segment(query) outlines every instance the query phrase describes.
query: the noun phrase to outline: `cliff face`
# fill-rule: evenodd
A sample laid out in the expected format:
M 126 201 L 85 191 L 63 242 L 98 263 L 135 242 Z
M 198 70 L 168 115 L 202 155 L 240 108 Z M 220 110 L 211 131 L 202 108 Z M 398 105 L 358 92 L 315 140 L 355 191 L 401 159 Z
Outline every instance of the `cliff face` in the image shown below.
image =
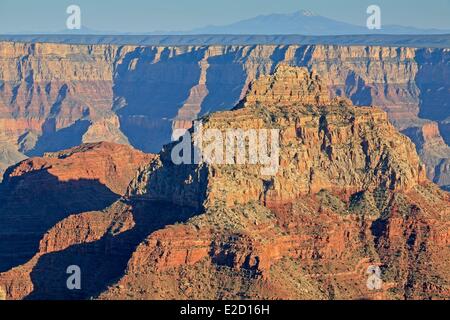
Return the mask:
M 450 161 L 447 156 L 450 152 L 450 147 L 445 142 L 440 134 L 438 126 L 435 122 L 430 123 L 426 123 L 422 126 L 409 128 L 403 131 L 404 134 L 410 137 L 415 144 L 418 152 L 421 158 L 427 165 L 427 176 L 432 177 L 434 182 L 448 189 L 450 181 L 449 177 L 450 167 Z
M 242 170 L 232 170 L 229 164 L 223 168 L 212 165 L 207 168 L 203 165 L 196 167 L 173 165 L 174 150 L 169 147 L 163 150 L 158 164 L 161 168 L 137 185 L 136 195 L 143 193 L 149 198 L 197 207 L 202 206 L 206 196 L 211 201 L 222 201 L 230 206 L 236 202 L 245 203 L 264 199 L 265 203 L 279 203 L 290 202 L 298 196 L 318 192 L 323 188 L 332 189 L 345 195 L 381 187 L 395 191 L 406 191 L 413 186 L 426 180 L 425 171 L 410 140 L 399 134 L 389 122 L 386 113 L 379 109 L 353 106 L 348 100 L 339 98 L 331 100 L 323 89 L 323 83 L 318 76 L 303 69 L 281 66 L 273 77 L 263 77 L 251 85 L 249 92 L 243 101 L 243 107 L 236 110 L 214 114 L 205 118 L 202 124 L 202 133 L 211 130 L 221 130 L 223 138 L 227 136 L 227 130 L 236 129 L 246 132 L 253 129 L 275 128 L 279 131 L 279 159 L 276 165 L 274 177 L 260 178 L 260 172 L 264 165 L 256 166 L 239 164 Z M 206 180 L 209 173 L 215 178 Z M 258 145 L 266 142 L 257 140 Z M 230 152 L 226 147 L 223 153 Z M 252 153 L 247 149 L 246 155 Z M 199 193 L 205 196 L 199 198 Z
M 141 200 L 169 202 L 178 205 L 204 208 L 204 212 L 181 225 L 167 227 L 150 235 L 132 255 L 123 278 L 99 297 L 101 298 L 200 299 L 235 298 L 287 299 L 330 298 L 352 299 L 363 298 L 408 299 L 445 298 L 449 296 L 448 267 L 450 252 L 449 196 L 428 181 L 413 144 L 388 122 L 386 113 L 378 109 L 353 106 L 347 99 L 330 99 L 323 91 L 324 82 L 315 74 L 303 69 L 280 66 L 275 74 L 252 83 L 249 92 L 236 110 L 213 114 L 203 119 L 203 129 L 224 132 L 230 128 L 243 130 L 276 128 L 280 130 L 280 161 L 276 175 L 261 175 L 261 164 L 234 165 L 203 162 L 196 165 L 173 165 L 170 157 L 179 142 L 166 147 L 158 160 L 147 167 L 131 185 L 130 196 Z M 368 269 L 377 265 L 382 269 L 383 287 L 373 291 L 367 289 Z M 197 140 L 199 132 L 192 131 L 192 146 Z
M 130 144 L 146 152 L 156 152 L 173 137 L 178 138 L 197 116 L 210 112 L 229 109 L 243 97 L 249 83 L 260 75 L 271 74 L 280 63 L 306 67 L 321 76 L 331 95 L 348 97 L 357 105 L 375 105 L 387 111 L 390 119 L 399 130 L 406 130 L 411 127 L 420 127 L 429 122 L 420 121 L 418 117 L 435 121 L 446 144 L 450 141 L 447 128 L 449 85 L 449 49 L 418 49 L 398 47 L 380 47 L 315 45 L 245 46 L 150 46 L 146 47 L 105 45 L 26 44 L 2 41 L 0 46 L 0 141 L 2 148 L 15 151 L 14 157 L 0 153 L 2 166 L 9 166 L 25 156 L 41 155 L 45 152 L 69 148 L 84 142 L 106 141 Z M 427 150 L 418 149 L 423 160 L 430 168 L 441 162 L 448 162 L 449 154 L 443 147 L 439 156 L 430 156 Z M 448 174 L 444 169 L 437 178 L 432 174 L 436 170 L 429 169 L 430 178 L 444 185 L 448 182 Z
M 41 158 L 32 158 L 23 161 L 7 170 L 4 181 L 0 186 L 0 271 L 4 271 L 14 266 L 22 264 L 35 254 L 39 242 L 44 234 L 59 221 L 71 215 L 92 210 L 100 210 L 113 203 L 125 193 L 131 180 L 135 178 L 137 170 L 152 159 L 152 156 L 135 150 L 128 146 L 105 143 L 85 144 L 85 145 L 56 153 L 47 154 Z
M 281 65 L 272 77 L 263 76 L 250 84 L 248 92 L 240 104 L 232 111 L 214 113 L 202 119 L 203 130 L 213 129 L 217 133 L 232 129 L 250 130 L 279 129 L 279 158 L 277 169 L 268 176 L 260 170 L 265 166 L 259 162 L 234 165 L 203 161 L 197 164 L 173 164 L 172 152 L 184 139 L 191 145 L 198 137 L 199 131 L 165 147 L 158 156 L 143 156 L 132 151 L 132 158 L 117 165 L 128 174 L 121 184 L 116 186 L 109 173 L 105 178 L 102 170 L 96 170 L 101 185 L 116 189 L 126 196 L 109 203 L 60 217 L 46 228 L 33 255 L 26 261 L 18 261 L 0 275 L 0 286 L 8 299 L 81 299 L 236 299 L 436 299 L 449 298 L 450 195 L 427 180 L 413 143 L 390 124 L 386 113 L 376 108 L 354 106 L 347 98 L 329 98 L 324 89 L 327 85 L 314 71 Z M 22 163 L 8 174 L 22 179 L 18 186 L 26 186 L 36 176 L 31 168 L 41 167 L 42 158 Z M 92 146 L 88 145 L 53 155 L 44 162 L 59 161 L 69 164 L 73 158 L 92 159 Z M 82 269 L 82 290 L 68 291 L 66 268 L 74 263 Z M 85 177 L 88 172 L 62 164 L 48 167 L 60 177 Z M 367 286 L 369 268 L 381 268 L 382 287 L 371 291 Z M 120 155 L 123 146 L 105 145 L 118 150 L 98 153 L 96 163 L 103 163 L 110 153 Z M 86 196 L 74 193 L 73 200 L 86 201 Z M 22 230 L 16 233 L 16 242 L 26 236 Z M 125 163 L 133 164 L 134 176 L 128 168 Z

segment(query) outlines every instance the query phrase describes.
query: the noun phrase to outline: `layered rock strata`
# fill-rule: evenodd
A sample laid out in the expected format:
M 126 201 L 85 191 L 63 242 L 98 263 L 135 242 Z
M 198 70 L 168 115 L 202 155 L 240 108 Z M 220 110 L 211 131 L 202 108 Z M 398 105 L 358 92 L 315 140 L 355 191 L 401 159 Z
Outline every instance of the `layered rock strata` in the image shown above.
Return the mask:
M 413 143 L 391 125 L 385 112 L 373 107 L 356 107 L 344 98 L 331 99 L 323 92 L 324 82 L 315 73 L 303 68 L 280 66 L 272 77 L 264 77 L 252 83 L 244 100 L 232 111 L 214 113 L 202 119 L 203 128 L 224 132 L 230 129 L 279 129 L 279 169 L 272 175 L 262 174 L 260 162 L 234 165 L 203 161 L 197 164 L 173 164 L 172 152 L 183 139 L 166 146 L 159 156 L 148 159 L 138 168 L 126 191 L 126 196 L 103 208 L 75 214 L 60 220 L 43 235 L 35 255 L 27 262 L 0 274 L 0 284 L 9 299 L 75 298 L 132 299 L 449 299 L 450 196 L 428 180 Z M 66 290 L 67 265 L 79 264 L 85 274 L 86 288 L 76 292 Z M 368 286 L 369 271 L 380 267 L 382 286 L 374 288 Z M 190 145 L 196 141 L 196 133 L 191 129 Z M 23 170 L 22 179 L 26 181 L 33 176 Z
M 84 142 L 109 141 L 130 144 L 146 152 L 159 152 L 164 144 L 181 135 L 183 130 L 189 128 L 192 120 L 205 113 L 232 108 L 242 98 L 250 82 L 261 75 L 269 75 L 280 64 L 304 66 L 321 76 L 331 95 L 350 98 L 355 105 L 376 105 L 387 111 L 390 119 L 399 131 L 420 127 L 429 120 L 435 121 L 447 146 L 450 140 L 447 129 L 449 85 L 448 68 L 449 48 L 420 49 L 400 47 L 308 45 L 200 46 L 141 46 L 37 44 L 1 42 L 0 49 L 0 144 L 4 149 L 16 152 L 13 157 L 5 152 L 0 153 L 0 161 L 6 167 L 27 156 L 69 148 Z M 429 177 L 444 186 L 449 177 L 444 169 L 436 179 L 432 169 L 428 169 Z M 436 167 L 436 157 L 425 150 L 420 155 L 428 167 Z M 442 149 L 445 153 L 440 157 L 444 162 L 450 157 L 447 150 Z

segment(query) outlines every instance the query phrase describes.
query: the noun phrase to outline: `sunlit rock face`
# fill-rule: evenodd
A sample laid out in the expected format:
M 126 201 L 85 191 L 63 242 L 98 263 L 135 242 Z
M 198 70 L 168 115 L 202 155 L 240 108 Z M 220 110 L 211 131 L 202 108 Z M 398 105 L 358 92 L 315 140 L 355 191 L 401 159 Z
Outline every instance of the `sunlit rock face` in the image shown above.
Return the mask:
M 324 83 L 322 90 L 332 98 L 338 96 L 349 98 L 355 105 L 375 105 L 385 110 L 396 128 L 407 133 L 409 128 L 420 128 L 434 122 L 445 143 L 436 153 L 417 145 L 420 156 L 428 168 L 429 177 L 445 187 L 448 183 L 448 171 L 445 164 L 450 157 L 447 147 L 450 140 L 448 123 L 449 70 L 449 49 L 419 49 L 399 47 L 308 45 L 200 46 L 142 46 L 35 44 L 1 42 L 0 50 L 0 143 L 5 151 L 0 153 L 1 166 L 5 168 L 26 157 L 69 148 L 84 142 L 108 141 L 118 143 L 128 143 L 145 152 L 158 152 L 165 143 L 177 138 L 191 126 L 192 120 L 203 114 L 232 108 L 245 94 L 250 82 L 261 75 L 269 75 L 281 64 L 306 67 L 321 77 Z
M 426 179 L 424 168 L 411 141 L 399 133 L 388 121 L 387 114 L 380 109 L 354 106 L 346 99 L 330 99 L 321 95 L 323 83 L 319 76 L 303 68 L 283 66 L 277 68 L 273 76 L 264 76 L 251 83 L 247 94 L 235 110 L 215 113 L 203 119 L 204 129 L 226 130 L 230 128 L 249 129 L 280 128 L 280 168 L 274 176 L 261 175 L 259 165 L 248 164 L 239 166 L 222 164 L 174 165 L 169 155 L 178 142 L 167 146 L 158 160 L 143 170 L 131 185 L 129 196 L 149 201 L 153 199 L 179 205 L 203 208 L 203 213 L 192 218 L 185 223 L 167 227 L 149 235 L 133 254 L 120 281 L 99 296 L 103 299 L 212 299 L 223 298 L 304 299 L 394 299 L 439 299 L 448 296 L 447 266 L 449 235 L 449 195 L 441 191 Z M 370 266 L 380 266 L 385 274 L 383 289 L 372 291 L 367 289 L 367 271 Z
M 6 299 L 364 299 L 449 299 L 450 196 L 426 178 L 425 169 L 410 139 L 399 133 L 389 121 L 387 113 L 378 108 L 354 106 L 348 98 L 331 98 L 326 93 L 324 80 L 313 71 L 284 64 L 276 68 L 271 76 L 262 75 L 250 83 L 242 100 L 230 111 L 215 112 L 202 118 L 203 128 L 221 132 L 231 128 L 258 130 L 276 128 L 279 132 L 279 168 L 273 175 L 262 174 L 259 163 L 232 165 L 209 162 L 175 165 L 171 152 L 182 140 L 169 144 L 157 155 L 146 155 L 127 146 L 110 143 L 88 144 L 24 161 L 8 170 L 1 187 L 7 192 L 8 206 L 2 208 L 2 219 L 10 224 L 0 235 L 7 239 L 8 246 L 0 246 L 0 253 L 10 265 L 1 265 L 0 284 Z M 83 270 L 84 287 L 76 291 L 66 290 L 67 266 L 75 263 Z M 379 267 L 383 284 L 374 291 L 367 286 L 368 269 Z M 435 128 L 422 130 L 423 136 L 436 138 Z M 40 201 L 49 198 L 49 193 L 55 195 L 55 201 Z M 196 136 L 190 128 L 192 145 Z
M 42 236 L 45 232 L 59 221 L 71 215 L 87 211 L 101 210 L 114 202 L 126 193 L 129 184 L 134 179 L 139 168 L 147 164 L 154 156 L 135 150 L 129 146 L 102 142 L 89 144 L 54 153 L 48 153 L 41 157 L 27 159 L 8 169 L 0 188 L 0 271 L 4 271 L 27 261 L 36 251 Z

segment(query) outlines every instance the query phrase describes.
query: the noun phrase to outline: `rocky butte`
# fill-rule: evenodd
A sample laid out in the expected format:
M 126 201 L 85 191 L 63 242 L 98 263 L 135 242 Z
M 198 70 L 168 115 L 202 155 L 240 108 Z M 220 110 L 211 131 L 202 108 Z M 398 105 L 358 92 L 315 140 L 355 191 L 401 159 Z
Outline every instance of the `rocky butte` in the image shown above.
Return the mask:
M 387 113 L 375 107 L 356 107 L 346 98 L 329 98 L 326 83 L 316 72 L 281 64 L 271 76 L 262 76 L 251 83 L 245 97 L 233 110 L 213 113 L 202 119 L 205 128 L 224 130 L 231 128 L 278 128 L 280 132 L 280 167 L 275 176 L 261 176 L 258 163 L 236 166 L 208 164 L 174 165 L 170 155 L 177 142 L 165 146 L 159 155 L 147 159 L 137 169 L 121 197 L 106 204 L 58 218 L 43 234 L 32 256 L 9 267 L 0 274 L 0 286 L 10 299 L 273 299 L 448 299 L 450 286 L 450 195 L 431 182 L 411 140 L 397 131 L 389 121 Z M 45 167 L 53 158 L 37 158 L 22 163 L 7 172 L 3 186 L 20 181 L 15 188 L 25 188 L 39 167 Z M 68 291 L 66 287 L 66 267 L 75 263 L 84 269 L 82 291 Z M 380 268 L 382 285 L 372 291 L 367 285 L 372 268 Z M 81 158 L 91 148 L 81 147 L 61 153 L 70 157 Z M 107 186 L 109 173 L 99 168 L 100 185 Z M 3 234 L 2 242 L 9 237 L 25 238 L 25 233 Z M 127 162 L 122 161 L 115 164 L 116 170 L 122 171 Z M 101 152 L 90 151 L 100 159 L 109 157 Z M 83 201 L 84 195 L 73 195 L 73 201 Z M 21 197 L 19 193 L 10 195 L 10 202 Z M 61 177 L 74 175 L 69 167 Z M 6 217 L 14 221 L 15 212 L 11 210 Z M 6 256 L 5 248 L 1 247 L 2 258 Z

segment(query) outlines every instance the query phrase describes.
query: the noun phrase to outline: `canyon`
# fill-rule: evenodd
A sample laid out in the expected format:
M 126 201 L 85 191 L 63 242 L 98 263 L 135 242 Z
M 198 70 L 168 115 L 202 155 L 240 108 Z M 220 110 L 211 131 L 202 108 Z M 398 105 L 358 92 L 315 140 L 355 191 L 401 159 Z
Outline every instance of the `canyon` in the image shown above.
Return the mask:
M 139 46 L 133 45 L 34 43 L 3 41 L 0 46 L 0 170 L 4 171 L 8 167 L 26 158 L 73 147 L 83 143 L 105 141 L 130 145 L 145 152 L 159 153 L 163 145 L 178 137 L 190 126 L 193 119 L 212 112 L 230 109 L 242 99 L 252 81 L 262 75 L 269 75 L 281 64 L 305 67 L 321 76 L 326 84 L 330 97 L 346 97 L 356 105 L 373 105 L 385 110 L 396 128 L 412 139 L 422 160 L 426 164 L 428 177 L 445 189 L 450 184 L 450 134 L 448 98 L 450 93 L 449 74 L 449 49 L 436 47 L 424 48 L 385 46 L 331 45 L 158 45 Z
M 127 146 L 103 142 L 94 144 L 85 144 L 65 152 L 49 153 L 42 158 L 30 158 L 7 170 L 6 178 L 0 186 L 0 233 L 3 237 L 0 246 L 2 254 L 0 260 L 0 270 L 3 271 L 26 261 L 33 256 L 43 234 L 51 227 L 59 221 L 72 214 L 93 210 L 99 210 L 119 199 L 126 191 L 130 182 L 134 177 L 138 169 L 152 159 L 152 156 L 135 150 Z
M 261 164 L 228 165 L 203 162 L 195 164 L 174 164 L 170 155 L 180 140 L 165 145 L 158 154 L 147 154 L 116 142 L 87 143 L 24 160 L 8 169 L 0 186 L 0 290 L 6 299 L 417 299 L 450 299 L 450 194 L 428 179 L 431 174 L 419 151 L 439 149 L 445 142 L 439 131 L 440 121 L 426 122 L 419 119 L 421 105 L 411 100 L 395 100 L 397 108 L 356 106 L 353 101 L 371 102 L 392 92 L 374 89 L 363 94 L 355 87 L 353 93 L 336 94 L 339 89 L 344 90 L 330 64 L 326 75 L 319 65 L 313 68 L 292 66 L 288 52 L 280 52 L 277 64 L 255 60 L 254 79 L 244 76 L 242 85 L 237 86 L 229 64 L 216 74 L 227 93 L 235 92 L 230 98 L 217 91 L 213 102 L 227 100 L 228 111 L 207 108 L 204 99 L 210 99 L 211 57 L 184 69 L 173 65 L 172 75 L 165 71 L 152 81 L 162 83 L 175 74 L 186 83 L 185 102 L 174 113 L 180 115 L 165 123 L 169 140 L 173 129 L 189 130 L 194 145 L 195 133 L 189 124 L 191 117 L 212 111 L 201 118 L 204 128 L 224 132 L 229 129 L 280 129 L 279 170 L 272 176 L 261 175 Z M 94 119 L 102 113 L 116 117 L 115 139 L 126 137 L 129 143 L 141 143 L 142 149 L 155 147 L 142 136 L 137 140 L 130 130 L 145 127 L 161 135 L 163 125 L 155 121 L 149 124 L 150 115 L 141 115 L 131 128 L 124 125 L 128 114 L 120 112 L 130 104 L 139 107 L 131 94 L 126 101 L 113 99 L 114 110 L 104 111 L 101 106 L 84 114 L 89 128 L 97 123 L 95 132 L 106 133 Z M 66 94 L 64 117 L 56 112 L 52 124 L 62 127 L 84 110 L 71 100 L 80 96 Z M 75 264 L 83 270 L 82 290 L 68 290 L 66 268 Z M 375 266 L 381 269 L 383 286 L 373 291 L 367 285 L 368 271 Z M 207 64 L 206 83 L 192 85 L 187 77 L 197 68 L 199 80 Z M 384 49 L 383 55 L 418 55 L 413 49 Z M 253 50 L 272 51 L 263 46 L 239 54 L 251 55 Z M 146 91 L 130 85 L 127 90 L 140 92 L 135 99 Z M 409 84 L 402 88 L 398 83 L 393 92 L 406 92 Z M 136 68 L 139 63 L 130 61 L 125 70 Z M 77 90 L 90 87 L 75 80 Z M 160 117 L 168 100 L 161 100 Z M 222 47 L 218 47 L 219 59 L 223 59 Z M 180 99 L 174 93 L 165 99 Z

